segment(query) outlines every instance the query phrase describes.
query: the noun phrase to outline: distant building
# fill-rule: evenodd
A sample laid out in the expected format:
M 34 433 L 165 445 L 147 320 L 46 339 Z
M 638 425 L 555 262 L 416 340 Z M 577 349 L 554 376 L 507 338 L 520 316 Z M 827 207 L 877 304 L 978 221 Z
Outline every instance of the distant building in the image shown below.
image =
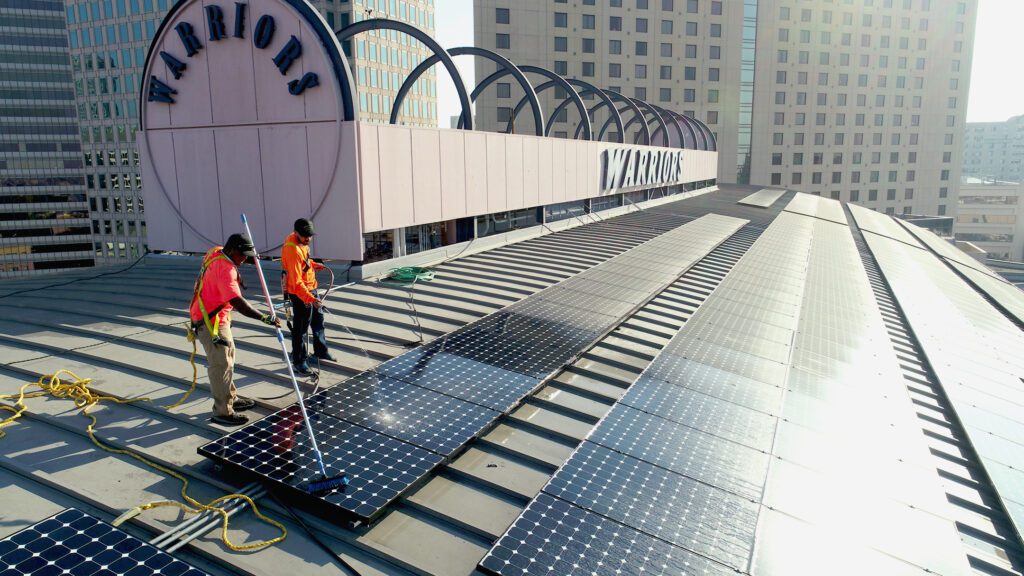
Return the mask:
M 963 173 L 968 176 L 1013 182 L 1024 182 L 1024 115 L 1019 115 L 1002 122 L 985 122 L 967 123 L 965 132 L 963 156 L 964 156 Z
M 861 204 L 884 213 L 951 214 L 957 196 L 977 0 L 888 0 L 884 1 L 786 0 L 684 0 L 538 1 L 474 0 L 476 45 L 491 49 L 520 64 L 532 64 L 702 119 L 718 135 L 719 181 L 779 186 Z M 481 93 L 476 112 L 479 126 L 501 131 L 522 93 L 511 79 Z M 579 115 L 571 107 L 554 121 L 553 136 L 573 137 Z M 541 103 L 548 112 L 562 99 L 554 88 L 545 92 Z M 477 60 L 477 79 L 495 70 L 491 62 Z M 607 115 L 597 112 L 595 122 L 601 127 Z M 626 138 L 632 143 L 635 127 Z
M 0 278 L 94 265 L 92 243 L 75 104 L 75 89 L 69 64 L 63 3 L 49 0 L 21 0 L 17 2 L 0 2 L 0 105 Z
M 1024 220 L 1021 216 L 1021 202 L 1024 197 L 1024 184 L 1010 182 L 986 181 L 975 178 L 968 178 L 962 183 L 954 231 L 956 240 L 970 242 L 987 252 L 989 258 L 1003 260 L 1024 261 Z

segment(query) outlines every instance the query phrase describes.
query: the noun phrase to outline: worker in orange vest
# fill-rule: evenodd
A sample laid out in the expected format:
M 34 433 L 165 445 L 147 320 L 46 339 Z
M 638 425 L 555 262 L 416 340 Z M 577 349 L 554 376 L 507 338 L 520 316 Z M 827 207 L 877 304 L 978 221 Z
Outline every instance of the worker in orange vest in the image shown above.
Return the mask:
M 286 276 L 286 289 L 293 310 L 292 337 L 292 361 L 294 370 L 297 374 L 308 375 L 312 374 L 308 362 L 308 353 L 305 341 L 306 330 L 312 329 L 314 356 L 322 360 L 334 361 L 334 357 L 328 351 L 324 327 L 324 316 L 322 310 L 322 303 L 315 293 L 318 285 L 315 275 L 316 271 L 322 270 L 327 267 L 311 260 L 309 253 L 311 240 L 315 233 L 312 222 L 304 217 L 294 221 L 294 232 L 287 237 L 281 250 L 282 268 Z
M 254 400 L 238 397 L 233 382 L 233 373 L 235 346 L 230 327 L 232 309 L 236 309 L 245 316 L 259 320 L 266 324 L 280 327 L 280 320 L 269 314 L 261 314 L 242 295 L 242 282 L 237 267 L 256 255 L 252 241 L 244 234 L 233 234 L 228 238 L 223 247 L 217 246 L 208 251 L 204 257 L 199 276 L 195 284 L 190 309 L 192 335 L 200 341 L 206 354 L 208 377 L 214 402 L 212 421 L 227 426 L 238 426 L 248 422 L 248 417 L 237 413 L 253 408 Z

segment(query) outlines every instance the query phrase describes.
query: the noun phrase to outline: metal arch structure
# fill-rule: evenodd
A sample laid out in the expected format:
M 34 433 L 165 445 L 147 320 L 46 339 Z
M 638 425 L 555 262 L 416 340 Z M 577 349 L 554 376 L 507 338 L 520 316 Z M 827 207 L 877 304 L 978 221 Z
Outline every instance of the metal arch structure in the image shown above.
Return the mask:
M 708 151 L 717 151 L 717 138 L 707 125 L 701 121 L 694 118 L 689 118 L 690 121 L 697 125 L 698 128 L 705 134 L 705 138 L 708 143 Z
M 335 32 L 339 43 L 349 40 L 356 35 L 365 32 L 374 30 L 387 29 L 399 31 L 415 38 L 429 48 L 440 60 L 444 65 L 452 79 L 458 92 L 467 128 L 472 130 L 471 102 L 467 93 L 463 80 L 449 54 L 431 37 L 420 29 L 401 21 L 382 18 L 374 18 L 353 23 Z
M 615 91 L 605 89 L 601 91 L 608 95 L 611 100 L 618 100 L 623 102 L 627 105 L 620 109 L 616 109 L 613 104 L 611 109 L 615 110 L 615 115 L 621 116 L 621 113 L 630 110 L 634 113 L 633 119 L 620 129 L 621 138 L 619 142 L 625 142 L 625 130 L 638 119 L 642 120 L 643 134 L 645 138 L 645 143 L 649 145 L 651 141 L 651 133 L 647 121 L 639 107 L 627 97 Z M 604 134 L 614 118 L 612 114 L 599 131 L 598 140 L 602 140 Z M 601 104 L 598 104 L 592 111 L 596 111 Z M 577 129 L 577 138 L 579 130 Z
M 663 116 L 663 118 L 667 118 L 669 122 L 675 129 L 678 140 L 678 148 L 686 149 L 686 144 L 683 132 L 678 122 L 674 120 L 671 113 L 667 110 L 655 105 L 650 106 Z M 671 138 L 666 130 L 666 140 L 668 145 L 672 146 Z M 656 135 L 661 129 L 660 127 L 654 131 Z
M 687 132 L 690 136 L 693 149 L 700 150 L 708 150 L 707 144 L 707 140 L 699 127 L 695 128 L 696 124 L 692 119 L 685 115 L 671 110 L 662 110 L 668 114 L 676 121 L 677 125 L 685 126 Z
M 538 74 L 550 79 L 550 86 L 559 86 L 566 90 L 572 97 L 581 116 L 581 122 L 584 126 L 585 140 L 592 140 L 593 133 L 586 107 L 578 93 L 565 79 L 551 71 L 537 66 L 528 65 L 519 67 L 522 72 Z M 480 82 L 474 89 L 471 95 L 471 100 L 475 101 L 483 91 L 493 83 L 507 75 L 508 71 L 500 70 L 493 73 Z M 549 83 L 545 83 L 535 89 L 538 94 L 545 89 Z M 463 125 L 463 119 L 461 117 L 458 125 L 460 129 Z
M 545 136 L 543 114 L 537 94 L 529 80 L 517 66 L 506 58 L 489 50 L 476 47 L 457 47 L 447 51 L 450 56 L 468 55 L 485 58 L 494 62 L 500 67 L 516 78 L 525 93 L 523 102 L 528 102 L 533 110 L 536 136 Z M 391 124 L 397 123 L 398 112 L 402 103 L 419 77 L 443 59 L 436 54 L 424 60 L 409 73 L 399 90 L 396 96 L 390 119 Z M 463 116 L 467 109 L 463 108 Z
M 588 116 L 606 105 L 613 111 L 612 115 L 620 134 L 619 143 L 624 143 L 622 118 L 608 94 L 589 83 L 575 78 L 567 78 L 566 81 L 573 86 L 578 86 L 583 89 L 577 92 L 581 98 L 589 94 L 594 94 L 603 101 L 588 111 Z M 555 108 L 551 115 L 552 120 L 564 109 L 575 100 L 568 96 Z M 525 104 L 525 99 L 521 99 L 513 109 L 509 123 L 509 127 L 514 126 L 515 119 Z M 579 123 L 574 134 L 574 140 L 579 138 L 583 125 Z M 603 140 L 604 132 L 597 134 L 596 140 Z M 548 130 L 551 122 L 549 119 Z
M 663 114 L 671 118 L 679 133 L 681 140 L 682 148 L 697 149 L 701 149 L 696 132 L 690 122 L 686 121 L 685 116 L 671 110 L 659 108 Z M 686 127 L 686 134 L 683 133 L 682 127 Z M 689 143 L 686 139 L 687 133 L 690 137 Z
M 645 101 L 639 99 L 631 98 L 637 105 L 645 109 L 654 116 L 660 126 L 660 129 L 664 131 L 665 136 L 664 137 L 667 147 L 671 145 L 671 140 L 668 134 L 668 126 L 661 114 L 652 106 Z M 657 134 L 657 128 L 651 135 L 652 140 L 648 143 L 653 146 L 653 137 L 656 132 Z M 645 121 L 646 119 L 646 112 L 645 114 Z

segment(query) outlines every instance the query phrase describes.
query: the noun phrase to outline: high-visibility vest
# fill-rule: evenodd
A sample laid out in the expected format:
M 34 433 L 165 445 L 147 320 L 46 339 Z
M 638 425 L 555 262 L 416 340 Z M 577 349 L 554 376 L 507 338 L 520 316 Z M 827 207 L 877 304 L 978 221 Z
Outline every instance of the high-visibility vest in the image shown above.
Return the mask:
M 210 316 L 201 298 L 201 293 L 204 283 L 206 272 L 212 263 L 220 259 L 226 260 L 234 266 L 234 262 L 224 254 L 222 246 L 216 246 L 207 252 L 203 259 L 200 272 L 195 284 L 194 289 L 193 302 L 198 302 L 199 309 L 203 317 L 204 323 L 208 331 L 215 341 L 218 337 L 219 331 L 219 311 L 223 306 L 217 308 L 214 312 L 214 318 L 212 322 Z

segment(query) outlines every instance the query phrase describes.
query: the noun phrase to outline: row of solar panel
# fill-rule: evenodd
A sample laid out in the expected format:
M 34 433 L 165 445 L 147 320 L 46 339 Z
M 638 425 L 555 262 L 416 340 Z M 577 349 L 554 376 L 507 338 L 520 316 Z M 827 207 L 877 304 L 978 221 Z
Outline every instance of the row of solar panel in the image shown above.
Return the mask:
M 629 311 L 676 279 L 681 272 L 734 232 L 743 221 L 709 216 L 657 237 L 625 253 L 450 334 L 309 398 L 307 405 L 329 472 L 348 474 L 350 485 L 323 496 L 322 500 L 359 519 L 371 520 L 391 501 L 470 440 L 487 430 L 501 414 L 508 411 L 548 376 L 570 362 L 603 333 L 613 328 Z M 315 477 L 316 469 L 299 411 L 293 406 L 200 448 L 200 453 L 262 476 L 290 489 Z
M 826 531 L 835 527 L 837 520 L 820 511 L 844 507 L 823 486 L 844 484 L 842 475 L 858 475 L 863 496 L 839 498 L 871 503 L 849 514 L 859 523 L 878 510 L 891 513 L 894 525 L 856 545 L 882 549 L 902 560 L 930 569 L 956 571 L 955 533 L 933 515 L 942 508 L 931 494 L 893 488 L 917 486 L 912 455 L 921 448 L 920 429 L 906 400 L 893 351 L 885 346 L 885 331 L 847 227 L 829 221 L 836 211 L 803 202 L 799 210 L 812 218 L 783 213 L 606 417 L 480 565 L 498 574 L 555 574 L 546 554 L 564 547 L 581 552 L 571 560 L 587 567 L 605 559 L 647 568 L 652 551 L 712 574 L 751 570 L 752 563 L 764 574 L 794 573 L 792 556 L 752 558 L 760 502 Z M 579 537 L 564 534 L 558 518 L 582 514 L 597 526 L 615 525 L 616 538 L 580 546 Z M 883 456 L 861 448 L 853 464 L 828 457 L 841 436 L 854 428 L 886 447 Z M 894 536 L 903 534 L 927 534 L 946 550 L 929 554 L 913 542 Z M 894 566 L 900 562 L 867 550 L 860 557 L 868 564 Z M 864 425 L 857 409 L 873 415 L 873 426 Z M 869 475 L 885 469 L 887 486 Z M 857 465 L 878 466 L 857 472 Z M 652 573 L 672 573 L 655 567 Z
M 169 576 L 204 576 L 205 573 L 107 523 L 73 508 L 69 508 L 51 517 L 0 540 L 0 574 L 13 576 L 30 575 L 38 576 L 67 574 L 79 576 L 96 575 L 116 576 L 120 575 L 147 576 L 158 574 Z

